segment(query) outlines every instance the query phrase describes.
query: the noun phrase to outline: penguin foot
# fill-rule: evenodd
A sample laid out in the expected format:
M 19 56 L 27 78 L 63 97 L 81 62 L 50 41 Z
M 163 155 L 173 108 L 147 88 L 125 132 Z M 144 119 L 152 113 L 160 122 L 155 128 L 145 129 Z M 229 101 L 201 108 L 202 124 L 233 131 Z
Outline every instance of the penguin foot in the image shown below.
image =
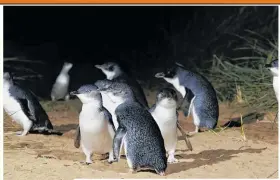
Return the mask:
M 18 136 L 26 136 L 28 132 L 29 131 L 17 131 L 16 134 Z
M 67 94 L 64 99 L 66 101 L 68 101 L 70 98 L 69 94 Z
M 167 162 L 168 160 L 168 163 L 172 164 L 173 163 L 177 163 L 178 162 L 178 158 L 177 160 L 174 156 L 169 156 Z
M 92 164 L 92 162 L 87 162 L 84 164 L 88 165 Z
M 108 163 L 111 164 L 114 162 L 117 162 L 117 159 L 111 158 L 109 156 Z

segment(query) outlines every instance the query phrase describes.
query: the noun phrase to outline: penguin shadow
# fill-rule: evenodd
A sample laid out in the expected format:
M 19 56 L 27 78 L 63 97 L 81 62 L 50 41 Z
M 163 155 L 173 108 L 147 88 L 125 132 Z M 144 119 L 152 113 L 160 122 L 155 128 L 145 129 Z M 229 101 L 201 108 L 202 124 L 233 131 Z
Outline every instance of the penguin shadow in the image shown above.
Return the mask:
M 222 127 L 232 128 L 233 127 L 241 127 L 242 124 L 241 119 L 242 117 L 242 120 L 244 124 L 248 124 L 256 122 L 258 120 L 263 120 L 265 115 L 265 113 L 262 113 L 253 112 L 249 113 L 241 117 L 239 117 L 232 118 L 221 126 Z
M 63 134 L 64 133 L 56 130 L 48 131 L 44 131 L 42 132 L 37 130 L 33 130 L 28 132 L 31 134 L 35 134 L 48 135 L 46 136 L 50 135 L 53 135 L 62 136 Z
M 253 149 L 255 148 L 247 148 L 249 149 L 228 150 L 224 149 L 208 150 L 203 151 L 197 154 L 180 154 L 176 155 L 176 158 L 183 160 L 184 159 L 193 159 L 193 161 L 191 162 L 180 162 L 172 164 L 168 164 L 167 170 L 167 174 L 171 174 L 178 173 L 182 171 L 184 171 L 206 165 L 212 165 L 220 162 L 229 160 L 235 157 L 238 157 L 235 155 L 242 153 L 259 153 L 268 148 Z
M 61 132 L 64 133 L 68 132 L 77 128 L 78 124 L 64 124 L 60 125 L 54 125 L 54 129 L 56 129 L 56 130 Z

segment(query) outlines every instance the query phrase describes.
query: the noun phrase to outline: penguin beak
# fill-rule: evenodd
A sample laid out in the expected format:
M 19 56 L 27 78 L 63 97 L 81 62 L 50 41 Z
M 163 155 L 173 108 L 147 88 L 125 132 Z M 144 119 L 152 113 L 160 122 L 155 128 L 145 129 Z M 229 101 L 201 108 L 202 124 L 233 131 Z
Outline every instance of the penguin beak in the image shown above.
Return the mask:
M 101 65 L 96 65 L 94 66 L 98 69 L 103 69 L 103 66 Z
M 76 91 L 71 91 L 70 94 L 72 96 L 76 96 L 74 95 L 80 94 Z
M 162 72 L 155 74 L 156 79 L 157 78 L 161 78 L 165 77 L 165 74 Z

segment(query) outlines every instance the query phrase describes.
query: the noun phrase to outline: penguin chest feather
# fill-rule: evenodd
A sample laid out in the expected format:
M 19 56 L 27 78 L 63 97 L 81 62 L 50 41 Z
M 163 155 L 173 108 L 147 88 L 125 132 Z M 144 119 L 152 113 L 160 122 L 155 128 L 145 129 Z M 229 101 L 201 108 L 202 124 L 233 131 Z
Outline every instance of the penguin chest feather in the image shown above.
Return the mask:
M 153 117 L 157 123 L 159 127 L 165 143 L 166 150 L 168 150 L 174 146 L 174 142 L 176 145 L 177 139 L 177 121 L 176 108 L 166 108 L 159 106 L 158 105 L 152 113 L 151 113 Z
M 179 79 L 180 78 L 176 77 L 172 79 L 168 78 L 164 78 L 168 83 L 172 84 L 177 91 L 179 91 L 182 96 L 185 97 L 186 93 L 185 87 L 181 85 L 180 84 Z
M 4 87 L 3 97 L 4 97 L 3 105 L 4 109 L 6 112 L 14 121 L 23 126 L 26 122 L 30 121 L 28 117 L 26 116 L 22 110 L 21 106 L 17 100 L 9 93 L 9 87 Z
M 115 110 L 117 106 L 114 102 L 112 102 L 110 98 L 105 94 L 101 93 L 102 97 L 102 101 L 103 105 L 110 113 L 112 116 L 114 125 L 117 129 L 118 124 L 116 120 Z
M 96 110 L 90 106 L 84 107 L 88 105 L 83 105 L 83 108 L 80 114 L 79 118 L 79 122 L 81 134 L 81 141 L 85 147 L 92 150 L 97 153 L 105 153 L 110 151 L 112 144 L 112 138 L 109 132 L 109 129 L 108 122 L 105 118 L 105 117 L 104 113 L 96 109 Z

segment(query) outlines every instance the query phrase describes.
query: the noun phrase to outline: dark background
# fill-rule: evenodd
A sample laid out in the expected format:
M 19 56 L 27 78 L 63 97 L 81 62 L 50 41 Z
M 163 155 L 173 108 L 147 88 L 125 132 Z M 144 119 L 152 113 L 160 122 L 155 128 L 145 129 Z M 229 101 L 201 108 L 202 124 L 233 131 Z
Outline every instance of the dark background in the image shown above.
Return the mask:
M 116 61 L 130 70 L 143 86 L 148 88 L 155 87 L 160 81 L 154 78 L 154 74 L 175 61 L 179 62 L 194 71 L 198 68 L 209 69 L 211 65 L 211 59 L 214 54 L 224 54 L 231 56 L 251 55 L 252 51 L 237 53 L 231 50 L 242 43 L 231 33 L 242 34 L 246 28 L 254 30 L 270 39 L 269 34 L 278 32 L 278 24 L 272 23 L 273 17 L 278 16 L 278 7 L 245 7 L 233 7 L 173 6 L 149 7 L 145 6 L 123 7 L 117 6 L 113 7 L 107 6 L 53 7 L 55 6 L 27 7 L 4 6 L 4 57 L 18 57 L 22 60 L 31 60 L 39 62 L 34 63 L 7 61 L 4 65 L 6 69 L 14 72 L 17 78 L 29 73 L 30 78 L 25 78 L 19 82 L 28 86 L 41 98 L 49 98 L 51 88 L 65 60 L 73 63 L 71 74 L 70 91 L 85 83 L 91 83 L 98 79 L 102 79 L 106 77 L 93 65 L 107 61 Z M 269 24 L 273 25 L 268 31 L 263 29 Z M 35 73 L 35 78 L 30 76 Z

